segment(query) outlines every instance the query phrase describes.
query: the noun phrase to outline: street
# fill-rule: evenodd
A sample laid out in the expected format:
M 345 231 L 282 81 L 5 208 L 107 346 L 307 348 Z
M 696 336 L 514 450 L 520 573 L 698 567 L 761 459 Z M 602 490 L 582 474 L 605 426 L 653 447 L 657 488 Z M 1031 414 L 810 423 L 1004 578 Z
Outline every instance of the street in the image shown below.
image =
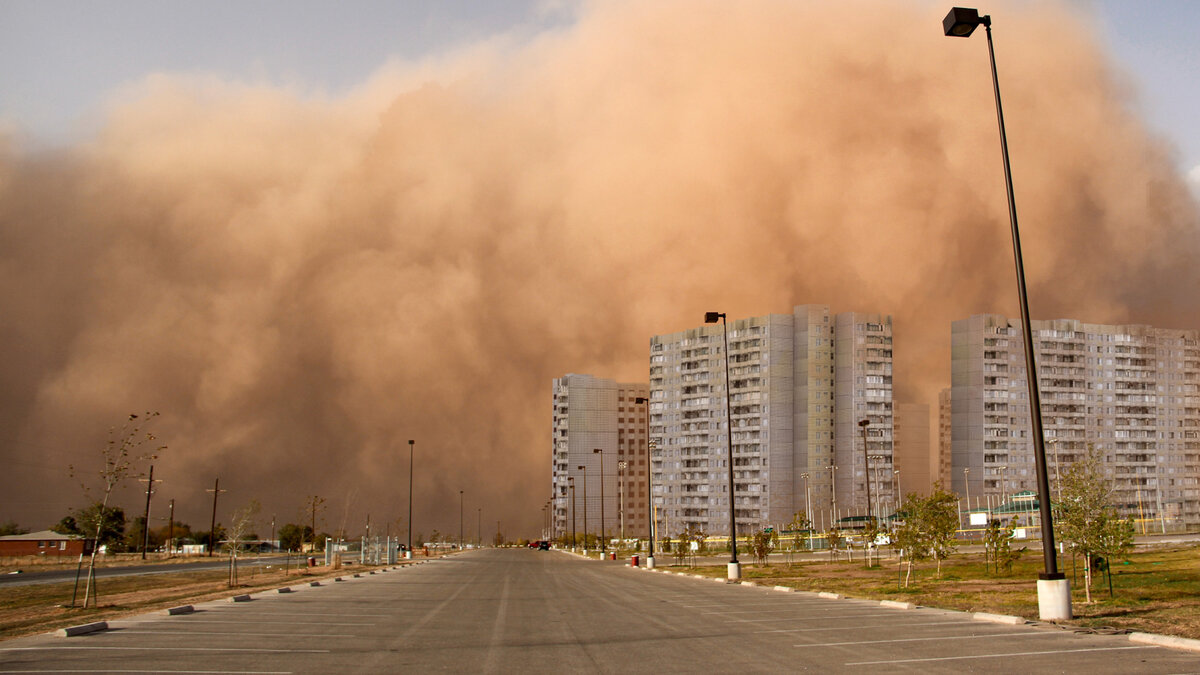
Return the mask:
M 162 672 L 285 673 L 450 671 L 455 672 L 755 672 L 830 671 L 993 672 L 1180 673 L 1200 670 L 1198 654 L 1131 642 L 1126 635 L 1078 634 L 1052 626 L 1003 624 L 980 620 L 961 612 L 890 607 L 875 601 L 830 598 L 629 568 L 620 563 L 585 560 L 565 552 L 486 548 L 376 574 L 348 571 L 344 581 L 294 587 L 291 593 L 263 593 L 246 602 L 219 601 L 197 605 L 195 613 L 173 616 L 162 613 L 111 622 L 108 631 L 70 638 L 43 635 L 0 643 L 0 672 Z

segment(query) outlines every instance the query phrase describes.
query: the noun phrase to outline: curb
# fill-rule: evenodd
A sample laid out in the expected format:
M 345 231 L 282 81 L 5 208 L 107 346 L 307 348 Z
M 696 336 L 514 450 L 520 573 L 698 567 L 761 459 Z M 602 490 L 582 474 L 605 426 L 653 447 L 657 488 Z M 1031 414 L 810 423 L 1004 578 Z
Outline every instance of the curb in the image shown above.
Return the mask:
M 167 609 L 166 612 L 167 615 L 174 615 L 189 614 L 195 611 L 193 605 L 185 605 Z
M 290 593 L 294 590 L 290 587 L 283 587 L 277 589 L 277 593 L 282 594 Z
M 911 603 L 899 601 L 887 600 L 883 600 L 878 602 L 881 606 L 886 607 L 908 610 L 915 609 L 917 606 Z
M 972 615 L 973 619 L 981 621 L 1013 625 L 1022 625 L 1027 623 L 1026 619 L 1016 616 L 992 614 L 988 613 L 977 612 Z
M 844 595 L 837 593 L 824 592 L 820 592 L 816 595 L 821 598 L 839 600 L 844 599 Z
M 242 594 L 240 595 L 236 595 L 229 598 L 229 602 L 247 602 L 253 600 L 249 594 Z
M 775 585 L 773 588 L 774 591 L 781 592 L 790 593 L 795 592 L 793 588 L 786 586 Z
M 323 585 L 318 581 L 313 581 L 309 583 L 310 588 L 311 587 L 318 587 Z
M 63 637 L 70 637 L 87 634 L 95 632 L 108 630 L 108 625 L 106 621 L 101 621 L 82 625 L 64 628 L 57 631 L 57 635 Z
M 1128 635 L 1131 642 L 1149 644 L 1165 647 L 1181 649 L 1189 651 L 1200 652 L 1200 640 L 1173 636 L 1135 632 Z

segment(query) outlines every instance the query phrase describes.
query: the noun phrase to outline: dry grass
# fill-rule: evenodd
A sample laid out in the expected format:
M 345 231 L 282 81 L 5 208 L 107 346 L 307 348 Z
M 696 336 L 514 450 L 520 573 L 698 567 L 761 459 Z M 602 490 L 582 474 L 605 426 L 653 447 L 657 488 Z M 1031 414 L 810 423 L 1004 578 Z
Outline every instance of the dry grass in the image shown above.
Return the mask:
M 62 627 L 103 620 L 108 620 L 165 608 L 302 583 L 368 569 L 356 565 L 342 570 L 321 567 L 310 570 L 305 568 L 285 570 L 278 565 L 267 569 L 244 566 L 239 571 L 239 584 L 234 588 L 229 588 L 227 570 L 196 571 L 142 576 L 99 578 L 99 606 L 86 609 L 70 607 L 74 582 L 0 588 L 0 640 L 51 631 Z M 81 585 L 78 603 L 82 604 L 83 590 Z
M 902 573 L 895 558 L 868 569 L 863 562 L 825 562 L 813 561 L 765 566 L 743 565 L 743 578 L 806 590 L 835 592 L 854 597 L 897 600 L 933 607 L 1021 616 L 1035 621 L 1038 617 L 1036 578 L 1042 567 L 1041 555 L 1030 553 L 1017 563 L 1010 575 L 993 576 L 986 573 L 980 554 L 955 555 L 943 564 L 941 578 L 936 578 L 933 563 L 918 566 L 908 588 L 904 588 Z M 1167 634 L 1200 639 L 1200 547 L 1192 546 L 1140 551 L 1130 556 L 1129 561 L 1114 563 L 1112 579 L 1114 597 L 1109 598 L 1107 580 L 1097 575 L 1092 588 L 1093 603 L 1086 603 L 1083 588 L 1083 569 L 1078 570 L 1078 582 L 1072 579 L 1074 625 L 1096 628 L 1103 627 Z M 712 576 L 723 576 L 725 567 L 700 566 L 693 571 Z M 1072 578 L 1072 560 L 1068 557 L 1060 560 L 1060 567 Z

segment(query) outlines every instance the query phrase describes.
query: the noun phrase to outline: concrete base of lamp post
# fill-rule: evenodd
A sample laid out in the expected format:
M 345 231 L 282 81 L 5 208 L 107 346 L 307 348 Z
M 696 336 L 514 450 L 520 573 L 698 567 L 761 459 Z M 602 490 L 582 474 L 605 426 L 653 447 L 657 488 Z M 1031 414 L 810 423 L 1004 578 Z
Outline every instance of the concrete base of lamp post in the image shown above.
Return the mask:
M 646 558 L 646 569 L 655 569 L 655 559 L 652 555 Z
M 737 580 L 741 578 L 740 563 L 736 562 L 731 562 L 727 564 L 727 579 L 732 580 Z
M 1037 590 L 1039 609 L 1039 618 L 1043 621 L 1059 621 L 1070 620 L 1072 616 L 1070 585 L 1068 578 L 1061 579 L 1038 579 L 1037 584 Z

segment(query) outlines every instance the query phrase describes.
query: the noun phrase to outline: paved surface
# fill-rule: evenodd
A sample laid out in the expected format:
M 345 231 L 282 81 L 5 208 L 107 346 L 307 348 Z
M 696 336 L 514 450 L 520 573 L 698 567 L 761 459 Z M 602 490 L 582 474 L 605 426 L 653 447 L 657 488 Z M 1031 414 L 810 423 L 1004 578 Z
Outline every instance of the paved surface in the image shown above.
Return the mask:
M 583 560 L 566 553 L 522 550 L 483 550 L 317 587 L 297 586 L 295 592 L 262 594 L 250 602 L 198 604 L 196 613 L 181 616 L 151 615 L 112 623 L 113 630 L 71 638 L 45 635 L 0 643 L 0 672 L 206 672 L 239 673 L 422 672 L 712 672 L 1014 672 L 1173 673 L 1200 672 L 1200 654 L 1132 643 L 1124 636 L 1076 634 L 1051 627 L 997 624 L 975 620 L 968 614 L 927 609 L 895 609 L 870 601 L 829 599 L 631 569 L 618 563 Z

